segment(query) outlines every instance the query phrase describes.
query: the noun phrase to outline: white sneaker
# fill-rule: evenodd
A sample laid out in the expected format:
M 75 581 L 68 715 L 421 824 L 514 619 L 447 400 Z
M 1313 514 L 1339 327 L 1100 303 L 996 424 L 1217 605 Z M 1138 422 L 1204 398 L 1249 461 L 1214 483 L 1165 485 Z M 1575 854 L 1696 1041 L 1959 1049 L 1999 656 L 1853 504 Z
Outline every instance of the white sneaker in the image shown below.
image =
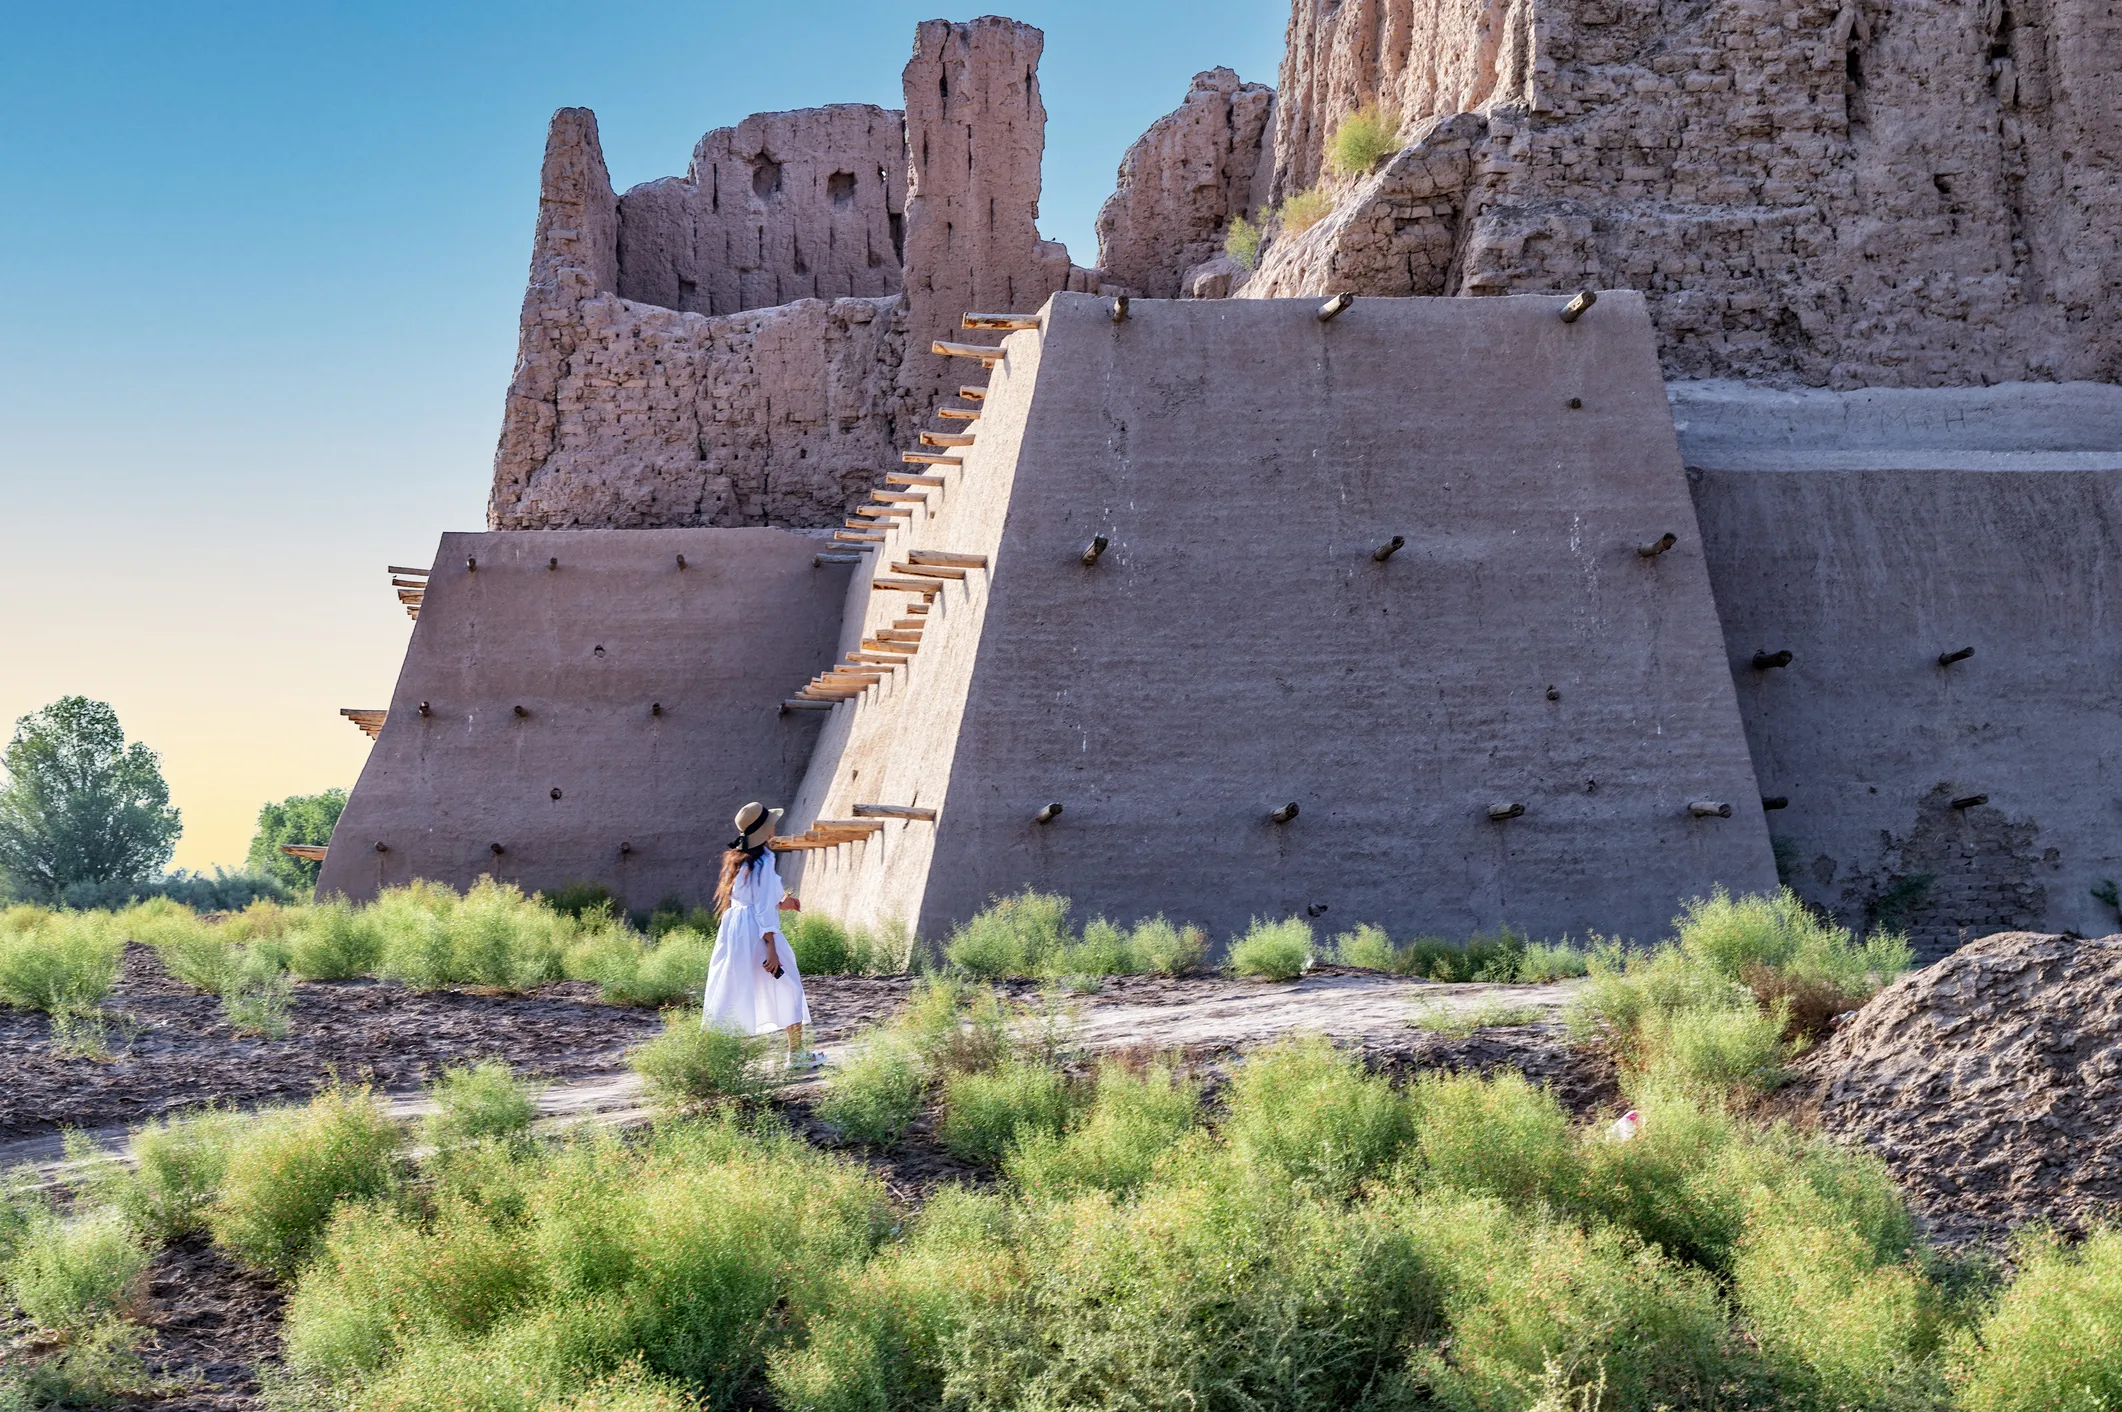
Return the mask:
M 789 1058 L 786 1065 L 787 1071 L 792 1073 L 812 1071 L 825 1065 L 826 1059 L 822 1053 L 812 1050 Z

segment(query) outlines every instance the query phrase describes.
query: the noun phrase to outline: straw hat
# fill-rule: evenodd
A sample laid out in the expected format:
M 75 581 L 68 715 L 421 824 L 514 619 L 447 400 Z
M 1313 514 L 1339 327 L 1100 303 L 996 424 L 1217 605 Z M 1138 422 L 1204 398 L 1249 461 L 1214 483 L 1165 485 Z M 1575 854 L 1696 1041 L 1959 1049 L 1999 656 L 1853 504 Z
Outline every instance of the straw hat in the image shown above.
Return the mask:
M 734 820 L 738 835 L 729 846 L 751 851 L 761 848 L 772 836 L 774 827 L 785 811 L 778 808 L 769 810 L 754 800 L 746 804 L 737 811 Z

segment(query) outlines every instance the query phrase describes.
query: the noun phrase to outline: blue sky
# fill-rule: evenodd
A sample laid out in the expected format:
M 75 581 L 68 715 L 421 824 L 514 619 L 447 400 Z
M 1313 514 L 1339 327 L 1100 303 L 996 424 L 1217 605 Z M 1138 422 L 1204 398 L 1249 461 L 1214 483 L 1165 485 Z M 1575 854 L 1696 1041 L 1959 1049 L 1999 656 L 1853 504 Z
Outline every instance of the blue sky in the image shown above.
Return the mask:
M 0 268 L 9 276 L 0 332 L 0 726 L 65 692 L 111 700 L 131 734 L 158 749 L 187 825 L 177 864 L 238 863 L 262 801 L 354 781 L 368 745 L 336 708 L 386 705 L 409 627 L 386 586 L 385 563 L 427 563 L 440 531 L 480 527 L 500 404 L 512 359 L 546 118 L 563 104 L 594 107 L 616 185 L 682 172 L 698 135 L 753 112 L 852 100 L 899 106 L 898 78 L 919 19 L 973 17 L 922 5 L 801 0 L 770 4 L 70 4 L 12 6 L 0 28 Z M 1049 116 L 1042 228 L 1086 264 L 1096 255 L 1091 223 L 1128 142 L 1181 99 L 1191 73 L 1219 64 L 1274 83 L 1287 0 L 1082 0 L 1008 7 L 1048 33 L 1041 78 Z

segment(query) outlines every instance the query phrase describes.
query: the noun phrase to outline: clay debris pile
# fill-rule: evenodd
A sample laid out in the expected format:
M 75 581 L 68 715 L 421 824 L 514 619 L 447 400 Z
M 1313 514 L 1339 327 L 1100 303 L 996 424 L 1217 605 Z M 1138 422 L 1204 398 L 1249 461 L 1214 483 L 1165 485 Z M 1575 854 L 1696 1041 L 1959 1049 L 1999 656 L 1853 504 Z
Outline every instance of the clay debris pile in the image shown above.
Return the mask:
M 2014 931 L 1989 936 L 1900 981 L 1873 999 L 1810 1059 L 1824 1130 L 1867 1143 L 1887 1161 L 1942 1240 L 1992 1238 L 2033 1221 L 2073 1229 L 2104 1215 L 2122 1215 L 2122 935 L 2093 940 Z

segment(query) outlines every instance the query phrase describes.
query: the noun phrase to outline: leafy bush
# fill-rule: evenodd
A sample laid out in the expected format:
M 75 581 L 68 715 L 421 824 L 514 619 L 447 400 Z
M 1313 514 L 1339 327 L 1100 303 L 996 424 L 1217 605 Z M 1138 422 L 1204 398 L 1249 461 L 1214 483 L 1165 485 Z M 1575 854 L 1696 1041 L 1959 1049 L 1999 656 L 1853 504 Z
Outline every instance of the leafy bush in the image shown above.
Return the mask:
M 607 921 L 622 914 L 624 909 L 620 900 L 603 884 L 588 882 L 575 882 L 563 886 L 550 893 L 539 893 L 537 900 L 556 913 L 576 921 L 601 919 Z
M 664 1033 L 629 1052 L 628 1063 L 642 1077 L 651 1096 L 664 1104 L 678 1106 L 751 1098 L 764 1086 L 763 1064 L 771 1042 L 770 1038 L 745 1035 L 703 1023 L 699 1010 L 674 1008 L 663 1011 Z
M 1576 1194 L 1578 1168 L 1575 1136 L 1569 1118 L 1551 1092 L 1530 1082 L 1516 1072 L 1505 1070 L 1490 1078 L 1468 1075 L 1428 1074 L 1419 1079 L 1409 1094 L 1414 1136 L 1410 1166 L 1425 1186 L 1499 1198 L 1516 1206 L 1567 1206 Z
M 1276 209 L 1275 218 L 1281 232 L 1288 235 L 1297 235 L 1317 224 L 1332 212 L 1333 206 L 1332 196 L 1321 187 L 1290 194 Z
M 212 875 L 177 870 L 159 877 L 127 881 L 77 882 L 65 886 L 58 900 L 66 907 L 77 910 L 116 910 L 145 901 L 167 900 L 201 912 L 225 913 L 239 911 L 261 900 L 286 902 L 294 895 L 277 879 L 244 871 L 230 872 L 217 866 Z
M 929 1068 L 939 1074 L 979 1072 L 999 1064 L 1015 1051 L 1008 1013 L 992 988 L 970 986 L 948 975 L 920 979 L 894 1024 L 914 1045 Z
M 77 1164 L 77 1168 L 93 1173 L 84 1193 L 116 1210 L 135 1228 L 156 1241 L 165 1241 L 204 1227 L 207 1212 L 224 1180 L 230 1151 L 246 1119 L 232 1112 L 212 1109 L 155 1120 L 133 1131 L 129 1144 L 130 1163 Z
M 221 1191 L 206 1218 L 217 1242 L 248 1263 L 285 1275 L 293 1273 L 310 1255 L 340 1202 L 378 1197 L 392 1188 L 394 1160 L 403 1136 L 380 1104 L 366 1089 L 334 1089 L 322 1093 L 305 1106 L 260 1114 L 237 1135 L 228 1152 Z
M 1787 1006 L 1782 1004 L 1767 1014 L 1756 1008 L 1705 1008 L 1650 1013 L 1641 1032 L 1640 1045 L 1646 1057 L 1641 1072 L 1654 1081 L 1663 1081 L 1706 1094 L 1764 1093 L 1781 1085 L 1788 1078 L 1784 1065 L 1790 1050 L 1783 1037 L 1787 1022 Z
M 292 980 L 285 972 L 265 959 L 256 950 L 250 950 L 223 994 L 222 1009 L 226 1020 L 237 1034 L 254 1034 L 270 1039 L 284 1038 L 288 1032 L 292 998 Z
M 1075 1105 L 1067 1075 L 1051 1066 L 1015 1058 L 983 1071 L 956 1074 L 945 1082 L 943 1099 L 944 1116 L 938 1136 L 946 1150 L 966 1160 L 983 1163 L 998 1162 L 1012 1145 L 1032 1133 L 1059 1134 L 1066 1126 Z
M 968 974 L 983 978 L 1046 975 L 1052 959 L 1074 940 L 1068 925 L 1069 900 L 1064 897 L 1027 890 L 1014 896 L 994 899 L 990 906 L 954 930 L 944 949 L 947 963 Z
M 1437 981 L 1460 983 L 1474 982 L 1509 983 L 1519 979 L 1519 967 L 1528 946 L 1525 936 L 1505 928 L 1492 935 L 1478 934 L 1459 944 L 1435 938 L 1417 938 L 1400 950 L 1400 968 L 1403 973 Z
M 1603 1407 L 1708 1406 L 1728 1364 L 1726 1317 L 1710 1278 L 1674 1265 L 1621 1231 L 1600 1227 L 1590 1231 L 1517 1211 L 1492 1198 L 1445 1194 L 1414 1199 L 1395 1212 L 1425 1270 L 1438 1282 L 1451 1336 L 1448 1352 L 1420 1354 L 1416 1368 L 1447 1406 L 1524 1407 L 1552 1364 L 1571 1390 L 1604 1383 Z
M 1588 959 L 1582 950 L 1564 943 L 1527 943 L 1517 960 L 1514 981 L 1533 984 L 1585 976 L 1589 972 Z
M 1792 977 L 1822 982 L 1861 1002 L 1910 967 L 1913 954 L 1904 938 L 1890 933 L 1875 933 L 1859 945 L 1848 930 L 1818 918 L 1789 888 L 1770 896 L 1749 895 L 1734 899 L 1720 886 L 1709 897 L 1692 900 L 1675 922 L 1679 948 L 1692 960 L 1735 982 L 1752 966 L 1768 967 Z
M 5 1270 L 9 1298 L 40 1328 L 64 1333 L 86 1329 L 113 1315 L 150 1259 L 148 1251 L 131 1227 L 114 1211 L 99 1211 L 66 1220 L 44 1211 L 33 1216 Z
M 429 1145 L 439 1148 L 482 1139 L 514 1139 L 526 1133 L 537 1116 L 537 1090 L 519 1080 L 507 1064 L 497 1060 L 447 1067 L 428 1087 L 428 1094 L 438 1107 L 423 1121 L 423 1137 Z
M 1226 231 L 1223 249 L 1225 254 L 1242 269 L 1250 271 L 1257 267 L 1261 248 L 1263 232 L 1260 227 L 1249 221 L 1241 214 L 1232 217 Z
M 1300 1412 L 1413 1403 L 1398 1364 L 1438 1332 L 1434 1287 L 1402 1232 L 1365 1212 L 1351 1213 L 1211 1164 L 1199 1180 L 1157 1183 L 1132 1202 L 1116 1203 L 1099 1195 L 1029 1208 L 1023 1214 L 1019 1287 L 967 1303 L 941 1353 L 949 1405 L 1003 1409 L 1078 1407 L 1275 1408 Z
M 1199 926 L 1172 924 L 1160 914 L 1137 924 L 1130 935 L 1129 944 L 1137 968 L 1142 971 L 1168 976 L 1184 975 L 1198 967 L 1207 954 L 1207 936 Z
M 291 971 L 307 980 L 343 980 L 373 972 L 382 959 L 383 937 L 371 914 L 357 911 L 340 899 L 304 909 L 286 935 Z
M 798 911 L 779 913 L 780 929 L 795 957 L 799 971 L 806 975 L 845 974 L 861 971 L 848 930 L 832 918 L 815 913 Z
M 1199 1085 L 1181 1078 L 1162 1064 L 1137 1072 L 1110 1062 L 1098 1071 L 1093 1099 L 1080 1121 L 1062 1133 L 1037 1128 L 1020 1134 L 1004 1165 L 1009 1177 L 1024 1191 L 1045 1195 L 1062 1195 L 1098 1188 L 1125 1198 L 1149 1181 L 1160 1158 L 1193 1129 L 1199 1110 Z
M 1395 948 L 1384 929 L 1373 924 L 1365 923 L 1337 937 L 1333 953 L 1335 961 L 1343 965 L 1390 972 L 1398 969 Z
M 1304 919 L 1292 917 L 1278 922 L 1255 918 L 1247 932 L 1232 943 L 1228 956 L 1229 965 L 1236 975 L 1282 981 L 1295 979 L 1311 966 L 1314 959 L 1312 928 Z
M 2105 1412 L 2122 1405 L 2122 1229 L 2097 1227 L 2074 1249 L 2040 1232 L 2024 1240 L 2017 1253 L 2019 1273 L 1974 1331 L 1956 1339 L 1953 1374 L 1959 1407 L 1970 1412 Z
M 378 973 L 420 989 L 469 984 L 521 990 L 561 976 L 564 952 L 577 934 L 576 924 L 527 897 L 518 888 L 483 877 L 460 898 L 445 887 L 421 883 L 385 891 L 368 911 L 384 940 Z
M 1379 107 L 1370 106 L 1350 114 L 1342 120 L 1328 139 L 1325 151 L 1325 162 L 1329 172 L 1342 177 L 1366 174 L 1384 157 L 1399 149 L 1397 124 L 1387 118 Z
M 1240 1165 L 1317 1194 L 1344 1194 L 1391 1162 L 1412 1133 L 1407 1106 L 1387 1081 L 1364 1073 L 1359 1061 L 1320 1037 L 1299 1037 L 1256 1051 L 1247 1057 L 1232 1079 L 1222 1132 Z
M 1449 1004 L 1432 1001 L 1419 1005 L 1409 1022 L 1413 1027 L 1461 1039 L 1485 1028 L 1520 1026 L 1542 1022 L 1547 1013 L 1538 1007 L 1513 1005 L 1491 994 L 1472 1005 Z
M 1801 1184 L 1789 1184 L 1772 1197 L 1757 1197 L 1733 1263 L 1735 1299 L 1764 1355 L 1783 1372 L 1785 1380 L 1832 1406 L 1874 1407 L 1935 1405 L 1943 1388 L 1929 1357 L 1940 1343 L 1943 1309 L 1938 1293 L 1914 1262 L 1884 1263 L 1873 1243 L 1818 1194 Z
M 75 913 L 41 913 L 36 925 L 0 934 L 0 998 L 15 1008 L 40 1010 L 55 1016 L 80 1013 L 96 1007 L 108 994 L 116 978 L 122 942 L 103 915 Z
M 668 931 L 684 928 L 712 937 L 718 932 L 719 917 L 711 908 L 689 905 L 675 893 L 662 898 L 649 912 L 635 915 L 635 925 L 653 941 L 658 940 Z
M 853 1139 L 885 1148 L 895 1144 L 922 1109 L 927 1089 L 927 1075 L 918 1050 L 904 1035 L 890 1030 L 873 1031 L 829 1080 L 826 1093 L 817 1108 L 819 1116 Z
M 790 1312 L 817 1308 L 846 1262 L 868 1255 L 889 1215 L 876 1180 L 805 1149 L 799 1140 L 744 1132 L 729 1123 L 680 1122 L 661 1127 L 638 1148 L 604 1137 L 521 1154 L 521 1209 L 503 1218 L 469 1203 L 443 1202 L 421 1221 L 382 1207 L 347 1207 L 288 1305 L 284 1345 L 295 1373 L 317 1379 L 356 1407 L 618 1407 L 639 1405 L 659 1387 L 679 1387 L 711 1406 L 747 1406 L 764 1391 L 767 1355 L 791 1337 Z
M 656 945 L 644 947 L 635 937 L 615 928 L 600 929 L 574 945 L 566 954 L 563 971 L 570 978 L 597 982 L 607 1000 L 626 1005 L 669 1005 L 701 994 L 712 959 L 714 938 L 684 927 L 667 930 Z

